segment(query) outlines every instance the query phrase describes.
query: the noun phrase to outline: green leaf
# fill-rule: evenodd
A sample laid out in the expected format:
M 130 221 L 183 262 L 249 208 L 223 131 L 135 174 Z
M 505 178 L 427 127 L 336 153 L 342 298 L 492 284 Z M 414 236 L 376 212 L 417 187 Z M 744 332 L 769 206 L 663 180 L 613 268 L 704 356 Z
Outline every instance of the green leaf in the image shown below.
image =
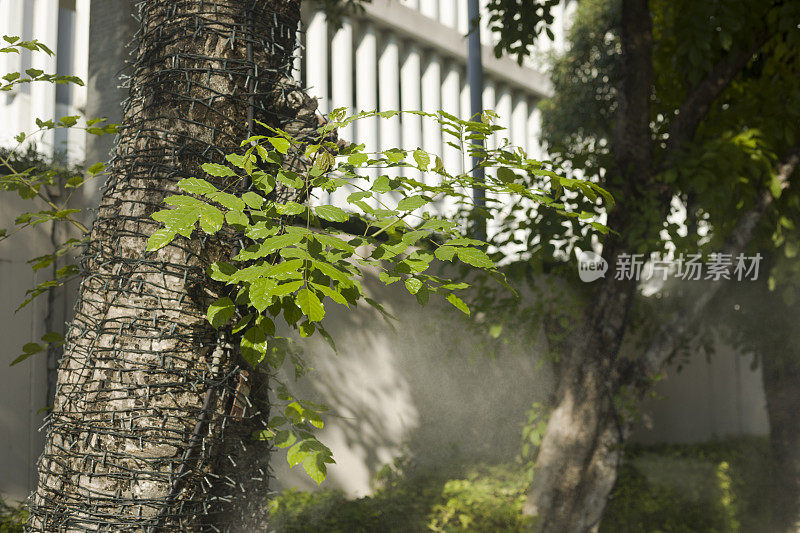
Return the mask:
M 323 245 L 334 249 L 346 251 L 351 254 L 355 253 L 355 248 L 350 244 L 339 238 L 331 235 L 320 233 L 312 233 L 308 238 L 318 241 Z
M 243 260 L 254 259 L 267 256 L 279 249 L 297 244 L 304 238 L 303 234 L 297 233 L 289 233 L 281 235 L 265 238 L 258 247 L 257 252 L 250 252 L 244 251 L 239 253 L 234 259 L 239 260 Z
M 428 199 L 420 195 L 414 195 L 402 199 L 398 204 L 397 208 L 402 211 L 412 211 L 421 207 L 430 201 Z
M 269 137 L 267 140 L 271 143 L 275 150 L 282 154 L 286 154 L 291 144 L 288 140 L 280 137 Z
M 210 265 L 207 272 L 209 276 L 212 279 L 217 281 L 226 282 L 230 280 L 231 276 L 237 272 L 237 268 L 230 263 L 222 262 L 215 262 Z
M 323 455 L 320 453 L 314 453 L 306 456 L 302 463 L 303 468 L 312 479 L 319 485 L 325 480 L 327 473 L 327 469 Z
M 287 460 L 290 466 L 293 467 L 302 462 L 308 455 L 309 451 L 303 448 L 304 442 L 298 442 L 291 447 L 287 452 Z
M 213 234 L 220 230 L 224 222 L 224 215 L 220 210 L 213 206 L 207 204 L 203 204 L 200 209 L 199 221 L 201 229 L 208 234 Z
M 459 248 L 457 252 L 458 258 L 463 262 L 479 268 L 493 268 L 494 264 L 490 258 L 481 250 L 474 248 Z
M 259 189 L 264 193 L 268 193 L 272 191 L 275 187 L 275 177 L 262 171 L 257 170 L 252 173 L 252 183 Z
M 148 251 L 154 251 L 162 248 L 171 242 L 176 237 L 176 232 L 169 228 L 161 228 L 153 233 L 148 239 L 146 249 Z
M 296 301 L 301 310 L 311 321 L 316 322 L 321 321 L 325 315 L 324 307 L 315 293 L 307 288 L 301 288 L 297 294 Z
M 273 280 L 265 278 L 258 278 L 251 283 L 248 289 L 248 295 L 251 305 L 253 305 L 260 314 L 271 304 L 273 290 L 276 286 L 276 282 Z
M 468 307 L 459 297 L 452 293 L 450 293 L 446 298 L 448 302 L 468 316 L 470 315 L 470 311 Z
M 775 199 L 779 199 L 782 193 L 783 189 L 780 179 L 777 174 L 773 174 L 770 179 L 769 188 L 771 194 Z
M 293 201 L 289 201 L 284 204 L 275 204 L 275 208 L 278 214 L 285 215 L 294 215 L 299 214 L 305 211 L 306 207 L 303 205 Z
M 426 286 L 422 286 L 420 290 L 415 294 L 415 296 L 419 304 L 424 307 L 427 303 L 429 299 L 430 292 Z
M 301 280 L 281 284 L 277 285 L 273 291 L 273 295 L 281 297 L 294 292 L 302 286 L 305 283 Z
M 435 258 L 445 261 L 452 261 L 453 257 L 458 249 L 454 247 L 444 245 L 446 246 L 441 246 L 434 251 Z
M 428 166 L 430 162 L 430 156 L 424 150 L 418 149 L 413 152 L 413 157 L 421 171 L 427 170 Z
M 421 280 L 411 277 L 413 278 L 408 278 L 404 281 L 405 285 L 409 292 L 409 293 L 413 295 L 418 293 L 421 288 L 423 284 Z
M 329 345 L 335 353 L 338 353 L 334 340 L 330 334 L 320 325 L 318 327 L 318 331 L 323 338 Z
M 302 277 L 302 268 L 305 261 L 299 258 L 276 264 L 265 271 L 264 275 L 269 278 L 274 279 L 296 279 Z M 286 274 L 295 274 L 290 276 Z
M 229 210 L 242 211 L 247 207 L 244 201 L 238 197 L 232 194 L 223 192 L 219 192 L 210 193 L 206 196 L 214 201 L 219 203 Z
M 214 163 L 205 163 L 200 166 L 205 172 L 213 176 L 220 177 L 230 177 L 237 176 L 235 172 L 227 166 Z
M 499 180 L 506 184 L 513 182 L 517 179 L 517 175 L 510 169 L 506 167 L 500 167 L 496 169 L 496 174 Z
M 44 347 L 37 343 L 32 342 L 26 343 L 23 347 L 23 352 L 27 354 L 34 354 L 44 350 Z
M 328 263 L 314 260 L 312 260 L 313 267 L 317 269 L 330 278 L 340 283 L 345 286 L 350 286 L 352 284 L 348 274 Z
M 368 155 L 361 153 L 356 153 L 348 156 L 348 163 L 356 167 L 358 167 L 364 164 L 368 161 Z
M 91 175 L 95 175 L 101 172 L 106 168 L 106 164 L 102 162 L 98 162 L 88 167 L 87 172 Z
M 325 150 L 317 155 L 315 159 L 313 168 L 321 173 L 323 173 L 330 169 L 335 163 L 335 158 Z
M 24 361 L 33 355 L 35 355 L 32 353 L 23 353 L 14 359 L 9 365 L 10 366 L 14 366 Z
M 385 193 L 393 189 L 392 188 L 389 177 L 386 175 L 381 175 L 376 178 L 372 186 L 371 185 L 371 190 L 380 193 Z
M 331 205 L 323 205 L 314 208 L 314 211 L 317 216 L 326 220 L 337 222 L 345 222 L 349 219 L 349 215 L 342 209 Z
M 60 333 L 54 332 L 49 332 L 41 337 L 41 340 L 47 343 L 55 344 L 64 342 L 64 337 Z
M 233 334 L 237 333 L 245 328 L 253 318 L 253 314 L 248 314 L 237 321 L 237 322 L 233 327 L 231 331 Z
M 291 446 L 296 442 L 297 438 L 293 432 L 286 430 L 278 430 L 276 434 L 274 441 L 274 445 L 279 448 L 285 448 Z
M 218 299 L 209 306 L 207 313 L 207 318 L 208 320 L 214 328 L 218 329 L 224 325 L 233 317 L 235 310 L 235 306 L 232 300 L 226 296 Z
M 74 115 L 72 116 L 64 116 L 59 119 L 59 125 L 66 127 L 71 127 L 75 125 L 80 117 L 79 115 Z
M 387 272 L 381 272 L 379 275 L 380 282 L 381 281 L 387 285 L 389 285 L 401 279 L 401 277 L 396 275 L 391 274 Z
M 242 200 L 250 207 L 254 209 L 260 209 L 263 204 L 265 200 L 262 196 L 252 191 L 246 191 L 242 196 Z
M 343 306 L 350 307 L 347 301 L 343 295 L 335 289 L 333 289 L 326 285 L 310 282 L 310 285 L 319 291 L 326 296 L 330 297 L 333 301 Z
M 219 191 L 216 187 L 207 181 L 203 179 L 193 177 L 191 178 L 185 178 L 180 180 L 177 185 L 182 190 L 188 193 L 202 195 L 210 194 Z
M 369 191 L 359 191 L 350 194 L 347 198 L 347 202 L 350 203 L 360 201 L 366 198 L 370 198 L 374 195 Z M 387 191 L 383 191 L 388 193 L 388 188 Z M 373 187 L 374 189 L 374 184 Z
M 243 358 L 255 368 L 265 357 L 267 349 L 267 337 L 266 333 L 261 327 L 253 326 L 248 329 L 242 337 L 240 345 Z
M 276 177 L 277 181 L 296 189 L 299 189 L 303 187 L 305 183 L 302 177 L 298 176 L 300 175 L 295 172 L 291 171 L 280 170 Z
M 225 213 L 225 219 L 228 224 L 238 226 L 249 226 L 250 222 L 249 218 L 244 212 L 231 210 Z

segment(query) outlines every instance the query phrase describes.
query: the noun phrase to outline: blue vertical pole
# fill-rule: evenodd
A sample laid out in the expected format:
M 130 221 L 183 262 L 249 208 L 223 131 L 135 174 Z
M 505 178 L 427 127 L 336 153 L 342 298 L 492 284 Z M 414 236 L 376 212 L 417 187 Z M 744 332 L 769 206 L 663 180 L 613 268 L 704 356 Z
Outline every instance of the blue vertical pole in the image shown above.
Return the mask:
M 482 112 L 483 72 L 481 54 L 481 41 L 479 0 L 468 0 L 468 11 L 469 23 L 467 77 L 470 89 L 470 114 L 473 120 L 480 120 Z M 476 239 L 486 240 L 486 223 L 484 218 L 476 218 L 473 231 Z M 485 207 L 485 190 L 480 187 L 473 187 L 473 194 L 474 208 L 479 209 Z M 475 181 L 481 183 L 485 181 L 485 173 L 483 167 L 477 167 L 474 172 Z M 481 158 L 473 157 L 473 166 L 477 166 Z M 483 146 L 482 141 L 474 141 L 476 149 Z

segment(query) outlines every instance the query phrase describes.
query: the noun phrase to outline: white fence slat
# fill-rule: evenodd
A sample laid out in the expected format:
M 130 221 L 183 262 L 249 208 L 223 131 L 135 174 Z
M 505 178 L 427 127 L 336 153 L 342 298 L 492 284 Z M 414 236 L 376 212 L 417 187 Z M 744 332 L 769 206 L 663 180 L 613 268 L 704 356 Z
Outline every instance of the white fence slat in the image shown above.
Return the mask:
M 534 99 L 529 107 L 527 131 L 528 129 L 529 137 L 528 152 L 530 157 L 540 160 L 545 157 L 540 140 L 541 124 L 541 112 L 538 107 L 537 103 Z
M 439 0 L 439 22 L 445 26 L 455 29 L 458 27 L 458 15 L 457 0 Z
M 3 33 L 8 35 L 17 36 L 22 36 L 22 13 L 20 0 L 0 0 L 0 18 L 3 22 Z M 4 124 L 8 131 L 2 131 L 0 140 L 4 143 L 11 142 L 14 135 L 22 129 L 18 123 L 19 112 L 13 108 L 20 106 L 17 100 L 6 94 L 0 97 L 0 109 L 3 109 Z M 0 65 L 3 69 L 2 74 L 20 71 L 21 59 L 19 54 L 7 53 L 9 54 L 0 54 Z
M 442 76 L 441 77 L 442 62 L 441 57 L 436 52 L 429 52 L 426 58 L 422 76 L 422 110 L 433 114 L 442 108 L 441 98 Z M 442 156 L 442 131 L 437 121 L 432 118 L 424 117 L 422 123 L 422 131 L 423 149 L 428 152 L 433 160 L 436 155 Z M 436 176 L 426 172 L 423 176 L 423 181 L 429 184 L 436 183 L 438 180 Z M 429 209 L 424 208 L 414 214 L 418 214 Z
M 457 117 L 462 115 L 460 108 L 461 90 L 460 92 L 461 85 L 460 81 L 461 75 L 458 65 L 451 61 L 447 63 L 441 88 L 442 100 L 442 110 Z M 460 151 L 445 143 L 448 141 L 457 143 L 457 139 L 443 131 L 443 159 L 445 166 L 451 173 L 456 172 L 461 172 L 460 155 Z
M 490 29 L 489 14 L 487 6 L 489 0 L 480 0 L 480 20 L 481 42 L 483 46 L 491 46 L 493 43 L 493 37 Z
M 441 107 L 441 62 L 441 57 L 436 52 L 430 52 L 426 57 L 424 69 L 422 75 L 422 84 L 421 102 L 423 111 L 431 113 L 436 113 Z M 431 154 L 441 155 L 441 133 L 439 125 L 432 119 L 423 119 L 422 125 L 423 135 L 423 148 Z
M 379 83 L 379 102 L 381 111 L 400 110 L 400 69 L 399 46 L 397 37 L 391 33 L 386 33 L 384 37 L 379 60 L 378 73 Z M 380 135 L 381 149 L 399 148 L 400 138 L 399 120 L 395 117 L 390 119 L 381 119 Z
M 512 101 L 511 92 L 508 86 L 502 84 L 497 92 L 496 112 L 499 114 L 499 125 L 506 129 L 498 131 L 495 135 L 496 137 L 496 146 L 501 146 L 501 143 L 510 138 L 510 131 L 512 108 Z
M 438 20 L 439 14 L 439 0 L 419 0 L 419 11 L 424 15 L 432 19 Z
M 331 109 L 346 107 L 348 115 L 354 113 L 353 90 L 353 24 L 349 18 L 343 18 L 341 29 L 334 34 L 331 41 L 331 57 L 336 58 L 335 64 L 331 65 L 332 71 L 331 80 Z M 338 130 L 339 137 L 348 141 L 354 141 L 352 124 Z
M 336 57 L 336 62 L 330 66 L 331 70 L 331 110 L 344 107 L 349 115 L 354 112 L 353 59 L 354 50 L 353 45 L 354 29 L 353 22 L 346 16 L 342 21 L 342 27 L 331 37 L 331 57 Z M 327 196 L 327 202 L 341 206 L 347 206 L 346 197 L 356 189 L 348 186 L 343 186 Z M 339 138 L 351 142 L 355 140 L 353 125 L 351 124 L 339 129 L 337 133 Z M 317 193 L 322 201 L 326 199 L 326 193 Z
M 529 140 L 528 129 L 528 104 L 527 97 L 522 94 L 515 94 L 513 100 L 513 108 L 511 118 L 511 139 L 515 147 L 519 147 L 526 151 Z
M 401 3 L 407 7 L 411 9 L 418 10 L 420 9 L 420 0 L 401 0 Z M 426 0 L 421 0 L 424 1 Z
M 461 74 L 459 66 L 454 61 L 449 61 L 446 66 L 444 78 L 442 84 L 442 110 L 457 117 L 463 115 L 460 108 L 461 92 Z M 442 130 L 443 150 L 442 158 L 445 168 L 450 174 L 455 175 L 459 174 L 466 170 L 460 150 L 446 143 L 449 142 L 458 143 L 458 139 Z M 455 214 L 459 203 L 452 198 L 448 198 L 440 204 L 441 212 L 446 215 Z
M 375 28 L 372 23 L 363 23 L 359 29 L 359 36 L 355 54 L 355 62 L 359 69 L 358 80 L 356 87 L 356 108 L 360 111 L 373 111 L 377 109 L 377 37 Z M 358 143 L 364 143 L 366 152 L 375 152 L 379 149 L 378 134 L 378 118 L 374 116 L 358 120 L 355 124 L 355 132 Z M 365 169 L 365 174 L 373 178 L 377 176 L 375 169 Z
M 469 27 L 470 23 L 468 11 L 468 2 L 466 0 L 462 1 L 457 1 L 457 23 L 456 28 L 462 35 L 466 35 L 469 31 Z
M 58 32 L 58 0 L 35 0 L 33 15 L 33 34 L 37 39 L 51 47 L 56 47 Z M 45 120 L 54 119 L 56 114 L 55 103 L 55 85 L 48 83 L 31 83 L 30 88 L 31 109 L 28 128 L 30 132 L 37 129 L 35 122 L 36 117 Z M 52 73 L 56 71 L 56 58 L 43 53 L 34 53 L 31 57 L 31 66 L 47 73 Z M 55 142 L 54 130 L 51 129 L 39 135 L 38 147 L 52 156 Z
M 325 114 L 329 112 L 328 91 L 328 34 L 326 17 L 322 11 L 316 11 L 312 16 L 306 31 L 306 56 L 305 60 L 306 72 L 306 85 L 309 89 L 309 93 L 318 98 L 319 105 L 318 109 L 320 113 Z
M 388 32 L 383 34 L 382 43 L 378 63 L 379 95 L 379 109 L 383 111 L 400 110 L 400 68 L 399 45 L 397 37 L 394 33 Z M 391 118 L 380 118 L 379 125 L 380 149 L 401 148 L 401 125 L 399 115 Z M 384 169 L 383 173 L 393 177 L 399 175 L 399 169 Z
M 494 81 L 490 79 L 484 79 L 484 86 L 482 96 L 482 102 L 483 110 L 488 111 L 496 111 L 497 102 L 496 101 L 496 91 Z M 497 147 L 495 135 L 490 135 L 486 140 L 486 145 L 487 149 L 493 149 Z
M 459 118 L 467 120 L 471 118 L 471 98 L 470 87 L 466 75 L 466 70 L 461 71 L 460 95 Z
M 422 110 L 421 95 L 421 52 L 419 46 L 414 43 L 406 43 L 400 70 L 401 82 L 401 110 L 415 111 Z M 408 113 L 403 115 L 401 119 L 401 132 L 403 149 L 412 150 L 422 147 L 422 121 L 420 116 Z M 402 170 L 404 176 L 420 179 L 421 175 L 416 169 L 406 168 Z

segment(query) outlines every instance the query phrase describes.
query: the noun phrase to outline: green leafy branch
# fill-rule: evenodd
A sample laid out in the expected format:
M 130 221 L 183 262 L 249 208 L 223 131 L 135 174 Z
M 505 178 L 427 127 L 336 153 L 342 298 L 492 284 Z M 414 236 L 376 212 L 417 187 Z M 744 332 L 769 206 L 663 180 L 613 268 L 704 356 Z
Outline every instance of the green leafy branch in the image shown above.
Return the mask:
M 392 319 L 382 304 L 369 297 L 358 280 L 369 270 L 379 270 L 379 278 L 386 286 L 399 281 L 424 306 L 433 293 L 468 316 L 471 310 L 458 294 L 471 284 L 441 275 L 445 261 L 486 272 L 510 289 L 481 241 L 466 236 L 464 225 L 439 212 L 442 201 L 448 198 L 473 209 L 471 190 L 478 186 L 495 197 L 522 198 L 570 215 L 556 200 L 563 189 L 611 201 L 604 190 L 591 183 L 563 178 L 518 150 L 503 147 L 488 151 L 473 142 L 485 140 L 501 128 L 493 124 L 493 113 L 485 113 L 479 121 L 463 120 L 446 113 L 411 112 L 438 123 L 451 140 L 446 142 L 463 152 L 460 170 L 450 173 L 439 156 L 424 151 L 395 148 L 367 153 L 363 144 L 343 148 L 325 140 L 331 131 L 368 116 L 393 117 L 399 112 L 364 112 L 345 118 L 343 109 L 334 111 L 316 139 L 301 142 L 282 130 L 259 123 L 269 134 L 252 136 L 241 143 L 242 153 L 226 155 L 225 164 L 207 163 L 201 166 L 207 176 L 182 179 L 177 184 L 182 193 L 165 198 L 166 208 L 151 215 L 163 225 L 148 239 L 147 250 L 154 253 L 180 238 L 191 238 L 196 230 L 212 236 L 227 226 L 247 242 L 230 260 L 212 263 L 207 274 L 222 285 L 222 294 L 208 307 L 207 318 L 215 328 L 228 328 L 238 338 L 241 355 L 253 367 L 264 363 L 276 371 L 284 365 L 286 339 L 275 335 L 279 316 L 304 338 L 318 333 L 336 350 L 334 340 L 322 324 L 331 302 L 349 309 L 364 301 Z M 274 420 L 258 438 L 272 439 L 276 446 L 289 448 L 287 458 L 291 466 L 301 464 L 318 483 L 325 477 L 324 465 L 333 461 L 329 450 L 314 438 L 313 431 L 322 427 L 321 409 L 293 398 L 283 387 L 284 416 Z M 313 197 L 314 191 L 333 192 L 345 188 L 349 192 L 344 207 L 324 203 Z M 479 157 L 478 165 L 495 170 L 482 181 L 476 181 L 467 162 Z M 302 172 L 285 165 L 288 154 L 302 153 L 308 163 Z M 538 175 L 542 186 L 526 186 L 525 176 Z M 343 228 L 354 221 L 361 230 L 358 234 L 346 233 Z M 276 188 L 288 193 L 289 200 L 276 199 Z M 248 191 L 238 192 L 244 179 L 253 185 Z M 378 169 L 378 177 L 370 179 L 365 169 Z M 439 274 L 430 273 L 434 265 L 439 265 Z
M 39 69 L 33 68 L 29 68 L 25 70 L 25 78 L 22 73 L 16 72 L 11 72 L 7 73 L 0 78 L 0 91 L 11 91 L 16 85 L 40 81 L 58 84 L 66 84 L 70 83 L 82 86 L 84 85 L 83 81 L 77 76 L 48 74 Z M 9 44 L 0 48 L 0 53 L 13 53 L 20 54 L 21 49 L 26 49 L 35 52 L 43 52 L 50 56 L 54 56 L 54 52 L 44 44 L 35 39 L 31 41 L 21 40 L 19 37 L 3 35 L 3 40 Z

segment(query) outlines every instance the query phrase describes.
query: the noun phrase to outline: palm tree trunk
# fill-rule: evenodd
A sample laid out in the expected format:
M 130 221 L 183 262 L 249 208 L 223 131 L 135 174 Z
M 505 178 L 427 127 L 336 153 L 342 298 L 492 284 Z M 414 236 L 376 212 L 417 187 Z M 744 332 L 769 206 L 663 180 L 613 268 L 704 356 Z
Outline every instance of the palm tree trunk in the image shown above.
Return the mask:
M 300 0 L 148 0 L 140 3 L 136 56 L 111 173 L 82 263 L 84 276 L 59 371 L 55 404 L 47 423 L 47 441 L 39 465 L 39 484 L 30 501 L 30 531 L 237 531 L 265 527 L 269 448 L 250 439 L 253 430 L 264 426 L 268 411 L 268 375 L 250 370 L 248 406 L 243 417 L 230 417 L 233 392 L 245 375 L 231 335 L 213 330 L 205 319 L 205 310 L 220 290 L 204 275 L 208 263 L 229 255 L 239 241 L 233 233 L 212 238 L 181 238 L 157 252 L 144 253 L 147 238 L 158 226 L 150 217 L 181 178 L 201 175 L 200 164 L 221 161 L 252 131 L 252 117 L 278 126 L 314 115 L 307 98 L 286 98 L 296 88 L 286 83 L 294 47 Z

